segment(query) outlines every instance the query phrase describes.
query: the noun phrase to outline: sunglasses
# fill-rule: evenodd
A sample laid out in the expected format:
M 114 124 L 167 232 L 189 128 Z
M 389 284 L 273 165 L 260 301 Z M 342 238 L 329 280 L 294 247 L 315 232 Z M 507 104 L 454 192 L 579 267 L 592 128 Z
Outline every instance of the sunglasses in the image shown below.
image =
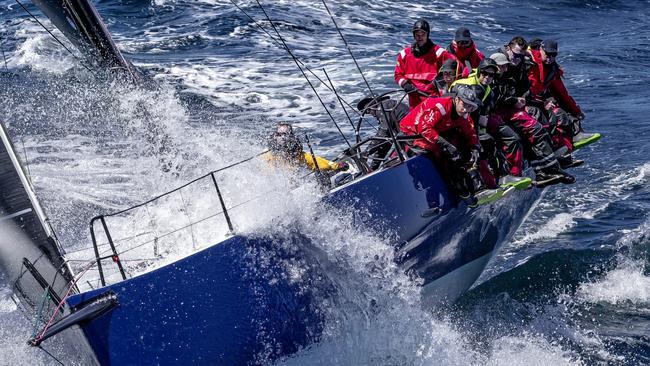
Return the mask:
M 545 52 L 548 57 L 556 57 L 558 53 L 556 52 Z
M 480 74 L 484 76 L 494 77 L 495 75 L 495 73 L 489 72 L 481 72 Z
M 468 40 L 464 41 L 456 41 L 456 43 L 458 46 L 465 47 L 469 46 L 472 42 L 471 40 Z

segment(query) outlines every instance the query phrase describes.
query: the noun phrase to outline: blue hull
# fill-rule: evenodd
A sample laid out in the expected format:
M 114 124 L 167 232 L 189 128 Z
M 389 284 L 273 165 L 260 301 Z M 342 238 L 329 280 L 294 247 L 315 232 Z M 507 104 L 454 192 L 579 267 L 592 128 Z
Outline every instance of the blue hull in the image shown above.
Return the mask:
M 137 277 L 69 298 L 68 303 L 72 308 L 110 290 L 117 295 L 120 306 L 81 327 L 101 364 L 131 365 L 142 364 L 177 364 L 184 361 L 193 364 L 229 365 L 254 364 L 288 355 L 319 339 L 323 321 L 318 310 L 319 300 L 332 295 L 333 288 L 316 264 L 306 269 L 300 286 L 282 278 L 282 263 L 293 258 L 309 258 L 315 249 L 306 238 L 296 234 L 281 243 L 267 239 L 235 236 L 174 263 Z M 356 224 L 394 233 L 398 261 L 407 272 L 424 279 L 424 291 L 429 301 L 453 300 L 473 284 L 497 248 L 512 236 L 540 195 L 541 190 L 533 189 L 514 193 L 496 203 L 471 210 L 450 195 L 432 163 L 424 157 L 415 157 L 395 167 L 366 176 L 329 194 L 324 200 L 331 205 L 354 208 Z

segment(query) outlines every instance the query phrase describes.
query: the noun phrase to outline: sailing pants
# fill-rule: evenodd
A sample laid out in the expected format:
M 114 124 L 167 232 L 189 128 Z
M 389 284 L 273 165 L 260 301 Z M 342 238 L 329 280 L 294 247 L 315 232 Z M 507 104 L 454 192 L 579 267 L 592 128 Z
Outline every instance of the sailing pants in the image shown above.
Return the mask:
M 503 118 L 498 114 L 492 114 L 488 119 L 486 130 L 497 142 L 500 145 L 506 160 L 509 166 L 509 174 L 516 176 L 521 176 L 523 171 L 523 151 L 519 135 L 509 126 L 505 124 Z
M 542 124 L 538 120 L 523 109 L 509 108 L 500 108 L 496 111 L 512 129 L 523 138 L 524 151 L 529 162 L 535 171 L 540 171 L 557 164 L 557 160 L 554 154 L 554 142 Z
M 574 124 L 570 115 L 561 108 L 556 107 L 547 111 L 535 106 L 527 106 L 527 112 L 532 116 L 540 123 L 541 123 L 550 136 L 553 149 L 557 149 L 565 146 L 570 154 L 573 150 L 572 138 L 577 133 L 574 130 Z

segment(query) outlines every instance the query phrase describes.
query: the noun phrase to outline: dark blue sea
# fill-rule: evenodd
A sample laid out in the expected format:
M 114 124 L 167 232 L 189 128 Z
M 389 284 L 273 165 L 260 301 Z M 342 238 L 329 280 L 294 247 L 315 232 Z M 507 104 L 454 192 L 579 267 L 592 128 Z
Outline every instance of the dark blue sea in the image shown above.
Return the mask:
M 318 227 L 323 247 L 360 266 L 349 291 L 372 291 L 383 316 L 358 319 L 348 315 L 344 304 L 330 306 L 350 322 L 328 326 L 329 341 L 278 363 L 302 365 L 635 365 L 650 364 L 650 44 L 650 1 L 558 0 L 409 1 L 353 0 L 327 3 L 374 91 L 394 90 L 393 73 L 397 53 L 411 41 L 410 27 L 418 17 L 431 22 L 431 37 L 437 44 L 448 45 L 457 27 L 469 26 L 479 49 L 488 55 L 516 35 L 557 39 L 567 87 L 587 115 L 584 128 L 602 133 L 603 140 L 576 153 L 588 163 L 571 171 L 579 180 L 573 185 L 551 187 L 511 241 L 503 247 L 477 284 L 450 308 L 420 311 L 415 287 L 398 276 L 383 275 L 380 286 L 377 273 L 363 266 L 387 246 L 358 233 L 355 228 L 323 213 Z M 13 0 L 0 0 L 0 118 L 7 126 L 61 242 L 70 251 L 89 247 L 88 222 L 93 215 L 125 208 L 231 162 L 256 154 L 264 148 L 264 137 L 275 122 L 288 121 L 310 137 L 320 155 L 333 157 L 346 145 L 288 54 L 231 2 L 224 0 L 106 0 L 94 1 L 123 54 L 161 86 L 154 91 L 126 86 L 97 77 L 83 66 L 75 49 L 71 55 Z M 320 1 L 263 1 L 265 8 L 297 57 L 321 76 L 325 69 L 343 98 L 353 104 L 369 92 Z M 33 329 L 11 300 L 12 290 L 6 278 L 0 277 L 0 365 L 57 364 L 49 355 L 25 345 Z M 279 204 L 259 208 L 244 225 L 251 233 L 266 229 L 255 226 L 256 220 L 279 215 L 288 219 L 308 214 L 316 201 L 312 193 L 300 190 Z M 334 95 L 314 79 L 316 89 L 349 138 L 352 130 Z M 244 11 L 271 31 L 255 1 L 237 1 Z M 161 168 L 160 138 L 177 152 L 166 157 L 174 172 Z M 269 184 L 250 174 L 237 177 L 239 187 Z M 50 31 L 55 27 L 27 0 L 21 0 Z M 72 351 L 53 346 L 50 351 L 66 363 Z M 370 290 L 388 284 L 390 292 Z M 154 137 L 145 126 L 158 125 Z M 52 33 L 70 47 L 61 32 Z M 354 304 L 365 314 L 363 301 Z

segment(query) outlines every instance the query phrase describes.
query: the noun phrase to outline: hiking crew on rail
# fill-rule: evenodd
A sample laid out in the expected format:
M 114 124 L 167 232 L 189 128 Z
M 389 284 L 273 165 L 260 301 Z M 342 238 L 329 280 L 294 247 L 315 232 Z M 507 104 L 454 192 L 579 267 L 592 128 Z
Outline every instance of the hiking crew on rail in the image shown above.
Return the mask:
M 535 40 L 528 44 L 523 37 L 517 36 L 486 58 L 476 45 L 467 27 L 458 28 L 448 48 L 440 47 L 430 39 L 430 25 L 425 19 L 418 19 L 412 27 L 413 43 L 399 52 L 394 73 L 395 81 L 408 97 L 408 106 L 387 96 L 363 98 L 357 105 L 359 112 L 375 117 L 379 123 L 378 131 L 366 150 L 369 170 L 376 170 L 388 159 L 394 137 L 401 134 L 417 136 L 403 147 L 407 155 L 424 154 L 432 159 L 451 188 L 471 206 L 489 201 L 511 189 L 526 189 L 533 183 L 539 187 L 557 183 L 572 184 L 576 179 L 564 169 L 581 165 L 584 161 L 573 158 L 572 151 L 599 140 L 601 134 L 584 132 L 582 126 L 585 115 L 567 90 L 562 80 L 563 71 L 556 61 L 559 45 L 554 39 Z M 338 171 L 347 169 L 305 152 L 288 124 L 280 124 L 270 140 L 270 148 L 275 158 L 306 165 L 317 171 Z M 535 173 L 535 182 L 523 175 L 526 163 Z
M 523 37 L 516 36 L 487 59 L 477 48 L 469 29 L 465 27 L 458 28 L 447 50 L 435 44 L 430 38 L 430 27 L 426 20 L 419 18 L 412 27 L 413 43 L 399 52 L 394 72 L 395 82 L 408 94 L 410 113 L 400 122 L 401 132 L 407 135 L 422 135 L 411 145 L 410 154 L 425 153 L 432 157 L 452 188 L 464 198 L 468 193 L 475 195 L 511 184 L 522 186 L 525 159 L 534 170 L 538 187 L 558 183 L 572 184 L 576 179 L 564 169 L 584 163 L 572 157 L 573 150 L 599 140 L 601 135 L 583 132 L 584 113 L 568 92 L 562 80 L 563 71 L 556 61 L 558 43 L 554 40 L 536 40 L 528 44 Z

